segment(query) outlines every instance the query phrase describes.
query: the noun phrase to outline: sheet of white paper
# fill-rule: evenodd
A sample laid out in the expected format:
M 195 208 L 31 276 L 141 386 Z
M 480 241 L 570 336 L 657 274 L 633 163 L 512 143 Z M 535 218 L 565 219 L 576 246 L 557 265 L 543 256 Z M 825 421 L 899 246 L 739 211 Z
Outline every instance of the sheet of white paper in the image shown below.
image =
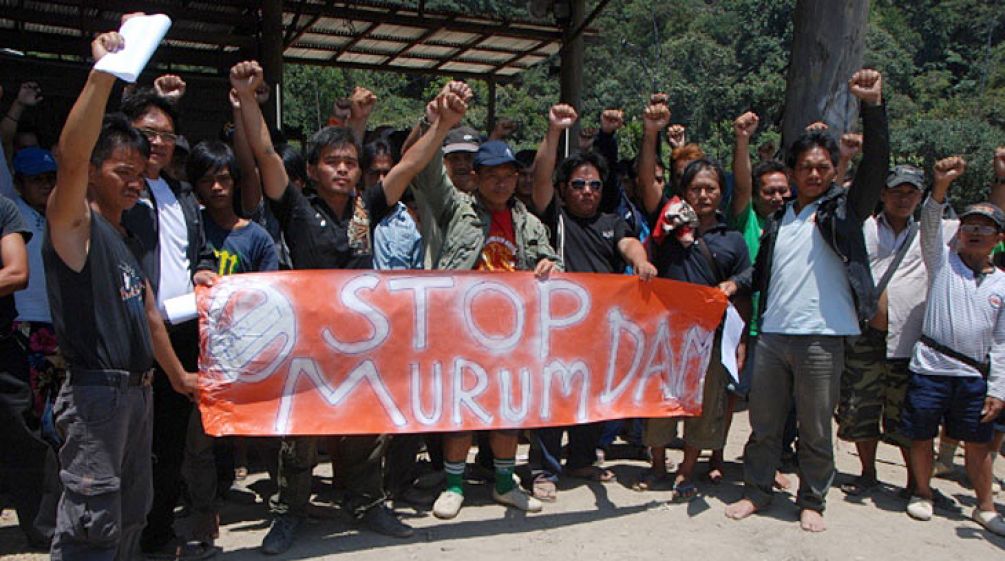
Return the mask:
M 164 301 L 164 311 L 167 321 L 173 324 L 180 324 L 198 317 L 196 296 L 194 292 L 172 298 Z
M 724 325 L 721 346 L 721 362 L 736 383 L 739 383 L 739 377 L 738 366 L 736 362 L 736 351 L 741 339 L 745 324 L 737 311 L 733 305 L 729 304 Z
M 134 83 L 143 70 L 173 22 L 168 16 L 161 14 L 152 15 L 135 17 L 126 21 L 119 30 L 125 41 L 125 47 L 120 51 L 106 55 L 93 66 L 97 70 L 109 73 L 129 83 Z

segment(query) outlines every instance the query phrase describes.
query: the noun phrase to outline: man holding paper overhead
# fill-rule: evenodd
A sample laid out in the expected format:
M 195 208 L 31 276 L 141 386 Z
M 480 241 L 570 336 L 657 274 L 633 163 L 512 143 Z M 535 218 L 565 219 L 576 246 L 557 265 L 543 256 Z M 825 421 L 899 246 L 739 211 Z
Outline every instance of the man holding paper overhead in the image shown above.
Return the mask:
M 55 332 L 68 364 L 68 376 L 55 405 L 56 421 L 66 440 L 60 451 L 61 479 L 65 487 L 59 506 L 51 559 L 130 559 L 138 554 L 138 543 L 151 498 L 152 367 L 155 357 L 177 393 L 191 396 L 196 392 L 197 376 L 184 370 L 175 354 L 135 252 L 135 239 L 121 223 L 121 215 L 139 200 L 149 148 L 147 140 L 122 118 L 101 119 L 116 77 L 93 69 L 67 120 L 59 144 L 61 157 L 56 184 L 47 205 L 48 230 L 43 252 Z M 124 48 L 124 39 L 116 31 L 99 35 L 91 45 L 95 60 Z

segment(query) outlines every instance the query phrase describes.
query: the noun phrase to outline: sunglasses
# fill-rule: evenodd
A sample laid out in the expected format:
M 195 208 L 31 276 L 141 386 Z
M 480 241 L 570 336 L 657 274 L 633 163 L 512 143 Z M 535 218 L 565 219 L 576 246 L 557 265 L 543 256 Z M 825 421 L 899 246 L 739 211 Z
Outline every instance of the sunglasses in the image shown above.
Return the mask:
M 960 232 L 965 234 L 989 236 L 998 233 L 998 229 L 992 226 L 971 224 L 964 224 L 959 227 Z
M 138 128 L 137 130 L 146 137 L 148 141 L 152 141 L 157 138 L 166 143 L 174 143 L 178 138 L 178 134 L 169 133 L 146 128 Z
M 603 184 L 600 180 L 592 180 L 588 181 L 581 179 L 576 179 L 569 182 L 570 187 L 575 190 L 579 191 L 583 190 L 587 187 L 594 191 L 601 191 Z

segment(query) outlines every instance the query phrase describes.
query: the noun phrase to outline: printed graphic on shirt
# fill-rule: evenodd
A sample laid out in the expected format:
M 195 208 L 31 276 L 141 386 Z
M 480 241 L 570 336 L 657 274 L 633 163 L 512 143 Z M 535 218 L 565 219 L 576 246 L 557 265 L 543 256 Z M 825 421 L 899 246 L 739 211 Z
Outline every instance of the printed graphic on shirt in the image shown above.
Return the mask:
M 143 297 L 145 286 L 145 282 L 142 276 L 128 263 L 119 263 L 118 266 L 120 275 L 121 283 L 119 288 L 120 292 L 120 297 L 130 315 L 138 321 L 145 321 L 145 306 L 143 301 Z
M 214 254 L 219 264 L 217 274 L 221 276 L 230 275 L 239 270 L 240 260 L 240 253 L 232 253 L 226 249 L 214 250 Z
M 354 199 L 354 214 L 348 225 L 347 232 L 348 244 L 352 251 L 352 255 L 371 255 L 372 249 L 370 231 L 370 220 L 361 196 Z
M 484 246 L 476 269 L 483 271 L 516 271 L 516 255 L 515 232 L 510 209 L 505 210 L 492 213 L 489 235 Z

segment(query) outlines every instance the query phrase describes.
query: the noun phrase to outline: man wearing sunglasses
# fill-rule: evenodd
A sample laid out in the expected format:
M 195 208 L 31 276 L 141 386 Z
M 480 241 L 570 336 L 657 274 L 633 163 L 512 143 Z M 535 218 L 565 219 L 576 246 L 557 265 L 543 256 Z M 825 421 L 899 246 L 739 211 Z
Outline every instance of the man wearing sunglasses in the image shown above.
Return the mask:
M 193 292 L 193 278 L 201 257 L 211 260 L 212 254 L 205 255 L 205 240 L 199 204 L 191 185 L 166 173 L 174 157 L 178 114 L 174 102 L 152 89 L 141 89 L 124 99 L 121 108 L 136 129 L 145 136 L 150 146 L 145 173 L 146 193 L 141 200 L 122 216 L 123 224 L 138 237 L 142 245 L 141 264 L 156 295 L 156 305 L 164 316 L 164 301 Z M 175 507 L 180 497 L 182 465 L 187 429 L 193 403 L 186 397 L 171 390 L 165 376 L 155 376 L 153 385 L 154 407 L 153 439 L 154 467 L 154 497 L 141 542 L 144 554 L 174 556 L 179 551 L 173 527 Z M 196 371 L 199 350 L 198 323 L 192 320 L 181 324 L 167 326 L 172 344 L 186 370 Z M 205 557 L 213 552 L 209 548 L 196 551 L 182 550 L 185 557 Z
M 575 108 L 559 103 L 549 110 L 547 135 L 539 146 L 533 168 L 533 203 L 549 231 L 552 243 L 570 272 L 621 274 L 628 263 L 644 281 L 653 278 L 656 272 L 640 242 L 631 235 L 631 229 L 623 218 L 616 214 L 600 212 L 602 193 L 609 171 L 604 158 L 593 152 L 579 152 L 563 160 L 555 173 L 559 140 L 578 118 Z M 593 466 L 603 427 L 603 422 L 567 427 L 549 427 L 533 431 L 530 461 L 534 477 L 534 496 L 547 502 L 556 500 L 556 483 L 560 473 L 574 477 L 603 482 L 613 480 L 614 473 Z M 561 463 L 563 434 L 567 429 L 569 433 L 568 459 L 564 468 Z M 556 185 L 561 198 L 556 197 Z
M 906 512 L 917 520 L 929 520 L 933 514 L 933 495 L 930 483 L 933 459 L 932 441 L 944 421 L 948 437 L 965 442 L 965 465 L 977 499 L 971 518 L 994 534 L 1005 535 L 1005 520 L 996 512 L 991 490 L 993 422 L 1001 412 L 1005 398 L 1005 318 L 1001 315 L 1005 298 L 1005 274 L 992 264 L 992 249 L 1005 238 L 1005 213 L 991 203 L 972 204 L 960 215 L 961 223 L 953 246 L 947 245 L 941 225 L 949 185 L 965 171 L 965 161 L 959 157 L 950 157 L 936 163 L 932 193 L 922 210 L 920 235 L 924 262 L 929 274 L 928 302 L 922 332 L 910 362 L 910 376 L 901 429 L 911 441 L 911 467 L 916 486 Z

